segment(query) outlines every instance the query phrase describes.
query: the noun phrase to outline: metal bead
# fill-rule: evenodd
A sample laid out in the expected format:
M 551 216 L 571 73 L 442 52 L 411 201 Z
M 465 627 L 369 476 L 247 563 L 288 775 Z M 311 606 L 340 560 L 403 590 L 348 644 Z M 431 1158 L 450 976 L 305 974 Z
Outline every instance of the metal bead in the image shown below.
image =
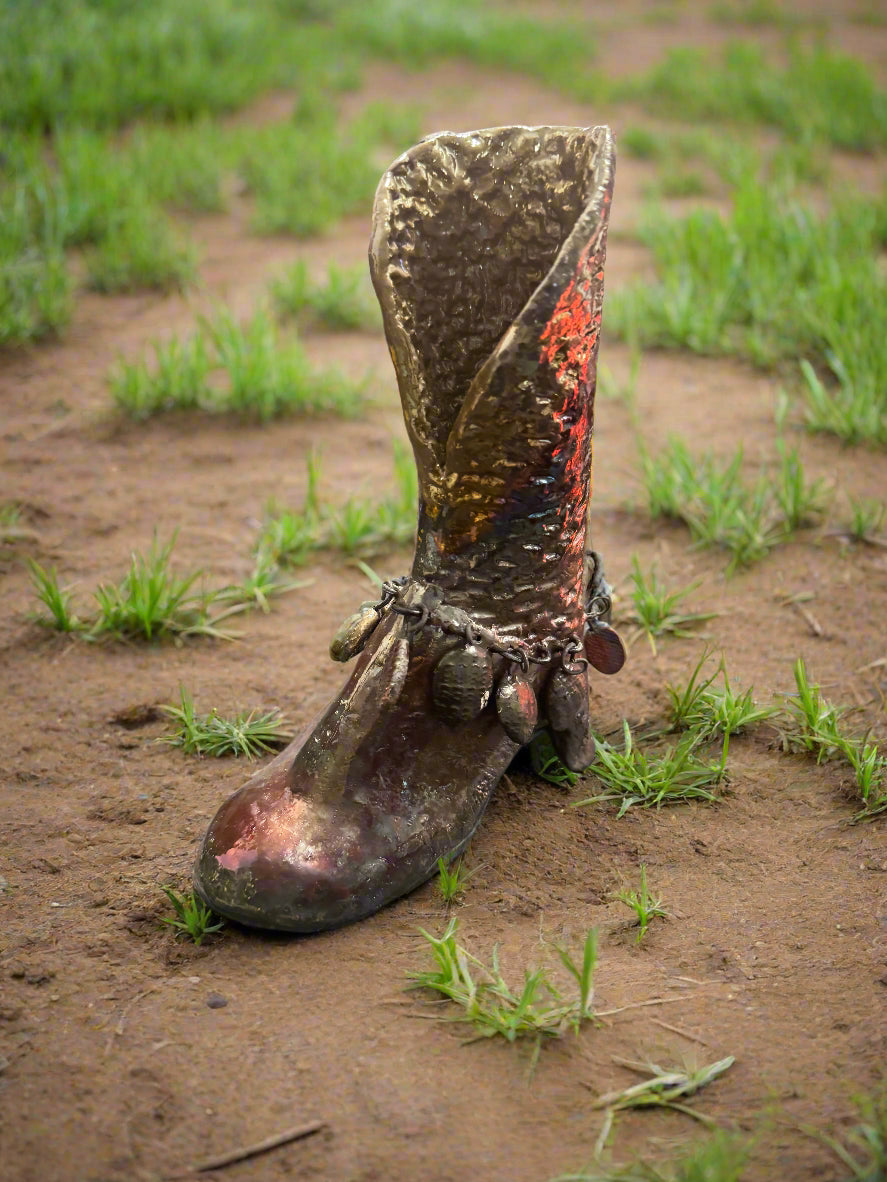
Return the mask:
M 442 656 L 434 670 L 432 695 L 436 711 L 443 720 L 451 725 L 466 722 L 476 717 L 488 703 L 492 687 L 492 663 L 489 651 L 474 645 L 468 645 L 448 651 Z
M 346 662 L 363 650 L 367 641 L 379 622 L 380 616 L 373 606 L 364 604 L 360 610 L 347 618 L 339 627 L 330 644 L 330 655 L 333 660 L 340 662 Z
M 522 675 L 507 675 L 499 684 L 496 694 L 496 707 L 499 720 L 509 738 L 522 745 L 529 742 L 535 730 L 538 717 L 538 706 L 535 693 L 529 682 Z
M 606 623 L 597 620 L 590 625 L 584 639 L 585 654 L 589 662 L 595 669 L 604 674 L 614 674 L 619 672 L 625 663 L 626 653 L 624 644 L 616 631 Z

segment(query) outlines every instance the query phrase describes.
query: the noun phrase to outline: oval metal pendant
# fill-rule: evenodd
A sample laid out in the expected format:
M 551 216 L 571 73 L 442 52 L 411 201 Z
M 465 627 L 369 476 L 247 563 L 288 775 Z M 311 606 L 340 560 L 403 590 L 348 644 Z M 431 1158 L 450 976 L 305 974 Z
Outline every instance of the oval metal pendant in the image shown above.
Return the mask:
M 546 686 L 545 703 L 547 719 L 553 731 L 587 733 L 589 720 L 588 682 L 585 667 L 579 673 L 569 673 L 563 669 L 557 669 L 550 677 Z
M 378 625 L 380 618 L 379 613 L 370 605 L 364 605 L 360 610 L 347 618 L 339 627 L 330 644 L 330 655 L 333 660 L 340 662 L 347 662 L 354 656 L 361 652 L 370 636 Z
M 535 730 L 538 717 L 538 705 L 534 689 L 525 678 L 519 675 L 508 675 L 499 683 L 496 694 L 496 708 L 500 723 L 508 736 L 513 741 L 523 745 L 529 742 Z
M 582 772 L 592 763 L 595 752 L 595 739 L 587 730 L 584 735 L 579 732 L 565 732 L 552 731 L 552 741 L 556 751 L 561 760 L 568 769 L 573 772 Z
M 626 650 L 622 639 L 612 627 L 601 621 L 596 621 L 590 625 L 583 642 L 585 654 L 589 662 L 597 671 L 608 675 L 618 673 L 625 664 Z
M 432 692 L 435 709 L 442 719 L 452 726 L 475 718 L 488 703 L 492 686 L 492 661 L 488 651 L 475 645 L 467 645 L 448 652 L 441 657 L 434 670 Z

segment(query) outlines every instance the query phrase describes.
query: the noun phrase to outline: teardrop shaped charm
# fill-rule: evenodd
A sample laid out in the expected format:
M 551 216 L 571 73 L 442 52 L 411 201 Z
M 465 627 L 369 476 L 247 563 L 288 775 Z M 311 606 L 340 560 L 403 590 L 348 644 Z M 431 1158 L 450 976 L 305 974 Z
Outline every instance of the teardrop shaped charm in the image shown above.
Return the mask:
M 583 736 L 580 732 L 552 731 L 552 741 L 558 755 L 565 766 L 572 772 L 582 772 L 593 762 L 595 751 L 595 739 L 588 731 Z
M 340 625 L 331 642 L 329 651 L 332 659 L 339 662 L 346 662 L 362 651 L 367 641 L 379 622 L 380 615 L 371 604 L 364 604 L 359 611 L 350 616 Z
M 587 673 L 584 665 L 579 672 L 570 673 L 561 667 L 551 674 L 546 687 L 545 700 L 546 715 L 552 731 L 567 732 L 580 731 L 583 736 L 587 733 L 589 724 L 589 706 Z
M 492 663 L 490 655 L 486 649 L 473 645 L 467 645 L 449 651 L 442 656 L 434 670 L 432 695 L 436 711 L 445 722 L 454 725 L 474 719 L 488 703 L 492 686 Z
M 593 621 L 589 626 L 584 639 L 584 651 L 589 662 L 597 671 L 608 675 L 618 673 L 625 664 L 626 650 L 623 641 L 615 630 L 608 624 L 601 621 Z
M 535 730 L 538 717 L 538 705 L 535 693 L 528 680 L 520 674 L 508 674 L 499 683 L 496 694 L 496 708 L 500 723 L 508 736 L 513 741 L 523 745 L 529 742 Z

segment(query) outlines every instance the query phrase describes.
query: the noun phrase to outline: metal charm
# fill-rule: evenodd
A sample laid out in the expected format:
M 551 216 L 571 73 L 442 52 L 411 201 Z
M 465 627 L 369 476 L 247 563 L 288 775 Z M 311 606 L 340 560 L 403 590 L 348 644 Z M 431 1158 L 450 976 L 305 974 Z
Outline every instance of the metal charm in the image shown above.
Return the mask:
M 333 660 L 339 662 L 346 662 L 362 651 L 367 641 L 379 623 L 380 616 L 373 604 L 364 603 L 359 611 L 346 618 L 336 632 L 330 644 L 329 654 Z
M 453 726 L 471 720 L 481 713 L 489 701 L 493 681 L 492 662 L 489 653 L 483 648 L 473 645 L 467 645 L 462 648 L 449 651 L 440 659 L 434 670 L 432 695 L 436 711 L 444 721 Z
M 538 717 L 538 706 L 536 696 L 532 686 L 526 678 L 519 674 L 509 674 L 499 683 L 496 693 L 496 708 L 499 720 L 507 735 L 514 741 L 523 745 L 529 742 L 536 728 Z
M 589 694 L 587 671 L 583 665 L 578 672 L 569 672 L 563 668 L 555 670 L 549 679 L 546 689 L 545 706 L 555 748 L 565 765 L 572 771 L 582 771 L 592 761 L 594 750 L 594 741 L 590 735 Z
M 590 625 L 583 642 L 585 655 L 590 665 L 603 674 L 609 675 L 618 673 L 625 664 L 626 654 L 624 643 L 616 631 L 609 625 L 601 621 L 594 621 Z

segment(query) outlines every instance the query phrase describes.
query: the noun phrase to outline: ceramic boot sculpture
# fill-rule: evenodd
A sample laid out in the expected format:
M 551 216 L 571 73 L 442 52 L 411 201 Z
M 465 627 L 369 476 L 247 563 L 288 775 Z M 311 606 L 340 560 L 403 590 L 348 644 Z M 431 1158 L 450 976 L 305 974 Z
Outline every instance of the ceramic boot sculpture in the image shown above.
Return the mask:
M 439 858 L 455 856 L 466 847 L 505 768 L 538 727 L 547 723 L 561 759 L 576 771 L 590 763 L 588 667 L 617 672 L 625 656 L 618 638 L 605 622 L 609 602 L 599 565 L 586 554 L 593 403 L 614 153 L 608 128 L 513 127 L 433 135 L 397 159 L 382 179 L 375 200 L 370 262 L 419 474 L 418 540 L 411 576 L 387 583 L 378 599 L 345 621 L 330 646 L 335 660 L 358 658 L 343 690 L 314 725 L 224 804 L 208 829 L 195 871 L 195 890 L 216 912 L 249 925 L 304 933 L 330 928 L 367 916 L 433 876 Z

